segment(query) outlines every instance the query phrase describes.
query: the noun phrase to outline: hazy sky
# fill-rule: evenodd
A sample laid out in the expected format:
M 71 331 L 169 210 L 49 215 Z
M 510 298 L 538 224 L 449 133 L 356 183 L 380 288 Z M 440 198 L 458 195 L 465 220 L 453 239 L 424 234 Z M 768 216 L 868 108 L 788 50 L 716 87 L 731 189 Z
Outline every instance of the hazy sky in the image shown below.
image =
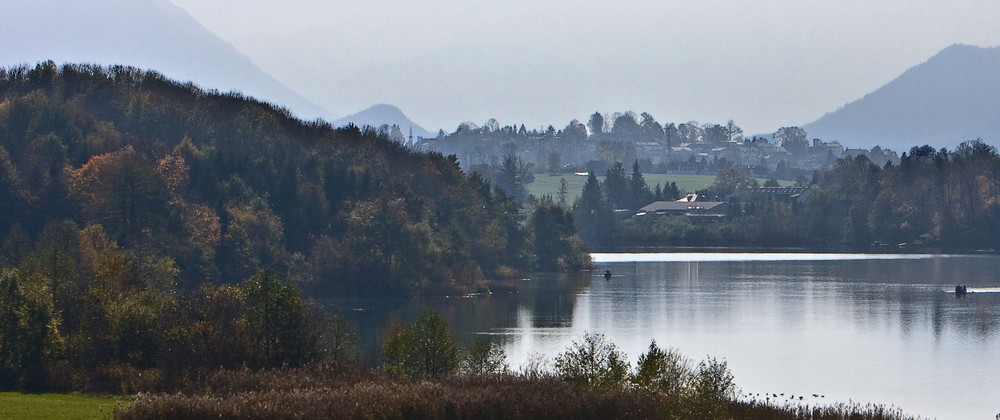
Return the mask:
M 426 129 L 452 131 L 464 120 L 480 124 L 494 116 L 501 124 L 552 125 L 562 129 L 573 118 L 585 121 L 592 112 L 646 111 L 662 122 L 723 122 L 732 118 L 748 133 L 772 132 L 783 125 L 803 125 L 875 89 L 949 45 L 959 43 L 981 46 L 1000 46 L 1000 0 L 923 1 L 919 0 L 759 0 L 637 1 L 603 2 L 572 0 L 529 1 L 371 0 L 352 2 L 320 0 L 171 0 L 282 82 L 337 114 L 346 115 L 378 103 L 393 103 Z

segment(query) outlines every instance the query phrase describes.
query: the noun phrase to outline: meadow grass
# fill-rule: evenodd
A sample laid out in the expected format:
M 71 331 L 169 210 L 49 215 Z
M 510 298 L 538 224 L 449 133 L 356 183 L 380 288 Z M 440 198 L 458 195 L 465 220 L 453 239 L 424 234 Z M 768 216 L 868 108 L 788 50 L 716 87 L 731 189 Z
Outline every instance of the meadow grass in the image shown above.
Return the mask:
M 565 178 L 568 182 L 568 202 L 572 203 L 580 195 L 587 178 L 586 176 L 578 176 L 570 173 L 557 175 L 543 174 L 536 174 L 533 182 L 526 185 L 527 191 L 537 197 L 545 195 L 550 195 L 555 199 L 561 184 L 559 178 Z M 681 194 L 690 193 L 711 186 L 715 180 L 715 175 L 650 174 L 642 174 L 646 182 L 652 190 L 658 183 L 662 187 L 672 182 L 676 183 Z M 779 181 L 780 185 L 787 186 L 794 185 L 794 181 Z M 767 179 L 757 179 L 762 186 Z M 599 180 L 603 181 L 604 176 L 598 176 Z
M 38 419 L 111 419 L 116 401 L 116 397 L 83 395 L 77 394 L 27 394 L 15 392 L 0 392 L 0 419 L 17 419 L 21 420 Z

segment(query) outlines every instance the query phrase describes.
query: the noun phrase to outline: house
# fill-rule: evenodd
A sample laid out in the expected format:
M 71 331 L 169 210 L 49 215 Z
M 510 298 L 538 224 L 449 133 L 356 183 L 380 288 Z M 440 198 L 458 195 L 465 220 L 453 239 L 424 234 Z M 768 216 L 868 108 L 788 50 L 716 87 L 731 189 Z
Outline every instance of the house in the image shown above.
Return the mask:
M 812 193 L 810 187 L 759 187 L 757 188 L 747 188 L 738 193 L 737 201 L 742 202 L 748 202 L 752 201 L 763 202 L 800 203 L 804 203 Z
M 682 201 L 657 201 L 641 208 L 636 215 L 663 215 L 684 216 L 690 219 L 697 219 L 701 220 L 710 219 L 720 219 L 726 217 L 726 203 L 718 201 L 688 201 L 682 198 Z

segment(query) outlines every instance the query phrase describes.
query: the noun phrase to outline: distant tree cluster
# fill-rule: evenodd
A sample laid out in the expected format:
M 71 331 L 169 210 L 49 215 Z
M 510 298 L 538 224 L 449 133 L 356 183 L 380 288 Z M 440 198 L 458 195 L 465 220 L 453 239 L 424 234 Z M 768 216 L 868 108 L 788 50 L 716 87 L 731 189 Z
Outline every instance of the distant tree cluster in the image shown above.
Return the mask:
M 734 167 L 719 170 L 713 187 L 700 192 L 702 196 L 727 201 L 729 206 L 726 219 L 713 223 L 696 223 L 683 217 L 632 218 L 620 225 L 615 238 L 616 243 L 655 243 L 663 245 L 706 246 L 732 245 L 755 246 L 802 246 L 845 249 L 880 249 L 886 246 L 913 245 L 951 250 L 996 249 L 1000 246 L 1000 239 L 990 233 L 1000 229 L 1000 188 L 1000 158 L 995 147 L 978 140 L 963 143 L 953 151 L 926 146 L 914 147 L 902 156 L 898 165 L 887 159 L 881 168 L 864 155 L 839 159 L 828 172 L 815 172 L 811 181 L 798 184 L 809 189 L 808 199 L 788 201 L 750 198 L 742 192 L 759 186 L 757 181 Z M 777 187 L 776 181 L 769 181 L 764 187 Z
M 640 169 L 638 161 L 633 161 L 631 174 L 626 172 L 621 162 L 616 162 L 612 168 L 606 171 L 603 183 L 598 181 L 594 173 L 590 172 L 581 194 L 572 207 L 580 233 L 580 237 L 593 244 L 611 244 L 615 238 L 619 222 L 614 213 L 616 209 L 634 211 L 655 201 L 678 199 L 680 194 L 676 184 L 672 182 L 664 188 L 657 184 L 654 191 L 649 188 Z
M 846 149 L 837 142 L 825 142 L 819 139 L 810 140 L 805 130 L 795 126 L 782 127 L 770 135 L 746 137 L 742 129 L 732 119 L 723 124 L 690 122 L 682 123 L 661 123 L 648 113 L 629 112 L 604 114 L 594 112 L 585 124 L 575 119 L 561 129 L 552 126 L 533 128 L 515 125 L 503 126 L 492 118 L 481 126 L 469 122 L 463 123 L 452 133 L 439 132 L 437 138 L 420 138 L 413 147 L 422 150 L 455 155 L 466 170 L 477 172 L 498 185 L 502 185 L 519 203 L 529 199 L 522 191 L 522 185 L 530 183 L 534 173 L 560 174 L 586 171 L 602 174 L 618 162 L 639 162 L 645 172 L 655 173 L 712 174 L 733 165 L 754 177 L 790 180 L 806 179 L 815 170 L 828 170 L 839 158 L 865 155 L 880 165 L 890 161 L 898 164 L 899 158 L 895 152 L 875 146 L 872 150 Z
M 637 144 L 657 145 L 661 153 L 668 153 L 671 146 L 687 143 L 718 145 L 744 142 L 743 130 L 731 120 L 726 125 L 708 124 L 702 125 L 693 121 L 676 125 L 672 123 L 662 125 L 647 113 L 637 114 L 629 112 L 604 115 L 594 112 L 586 125 L 575 119 L 560 130 L 552 126 L 528 129 L 523 125 L 502 126 L 494 119 L 489 119 L 482 127 L 470 122 L 463 123 L 451 134 L 440 132 L 436 139 L 423 139 L 419 147 L 426 150 L 439 151 L 456 155 L 463 166 L 489 175 L 490 179 L 497 180 L 495 168 L 506 167 L 509 159 L 515 159 L 530 170 L 557 173 L 580 168 L 591 162 L 631 162 L 637 159 L 649 160 L 638 152 Z

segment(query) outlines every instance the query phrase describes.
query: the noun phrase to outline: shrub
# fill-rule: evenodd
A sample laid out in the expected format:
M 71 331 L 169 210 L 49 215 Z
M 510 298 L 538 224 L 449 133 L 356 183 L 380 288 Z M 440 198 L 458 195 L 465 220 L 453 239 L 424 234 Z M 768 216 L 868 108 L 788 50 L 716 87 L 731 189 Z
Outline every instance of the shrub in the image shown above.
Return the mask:
M 735 399 L 738 392 L 731 373 L 725 361 L 719 361 L 712 357 L 708 357 L 698 365 L 686 391 L 687 397 L 681 409 L 683 418 L 700 419 L 714 419 L 723 417 L 728 411 L 729 402 Z
M 448 323 L 437 311 L 427 310 L 416 320 L 403 329 L 398 323 L 390 324 L 386 331 L 383 343 L 383 351 L 386 357 L 385 368 L 387 372 L 414 377 L 447 374 L 455 371 L 459 364 L 459 360 L 457 340 Z
M 629 369 L 629 364 L 625 359 L 625 355 L 612 343 L 606 340 L 603 334 L 585 334 L 581 342 L 574 342 L 566 352 L 556 357 L 555 366 L 557 374 L 566 381 L 582 384 L 592 388 L 609 389 L 619 389 L 624 387 Z
M 509 367 L 506 361 L 506 355 L 500 344 L 485 336 L 478 336 L 467 346 L 463 363 L 463 370 L 475 373 L 504 373 L 508 371 Z
M 655 340 L 650 343 L 648 351 L 639 357 L 635 372 L 631 379 L 633 385 L 640 389 L 655 392 L 659 392 L 674 396 L 680 395 L 685 385 L 690 379 L 692 375 L 691 362 L 674 349 L 663 350 L 657 346 Z

